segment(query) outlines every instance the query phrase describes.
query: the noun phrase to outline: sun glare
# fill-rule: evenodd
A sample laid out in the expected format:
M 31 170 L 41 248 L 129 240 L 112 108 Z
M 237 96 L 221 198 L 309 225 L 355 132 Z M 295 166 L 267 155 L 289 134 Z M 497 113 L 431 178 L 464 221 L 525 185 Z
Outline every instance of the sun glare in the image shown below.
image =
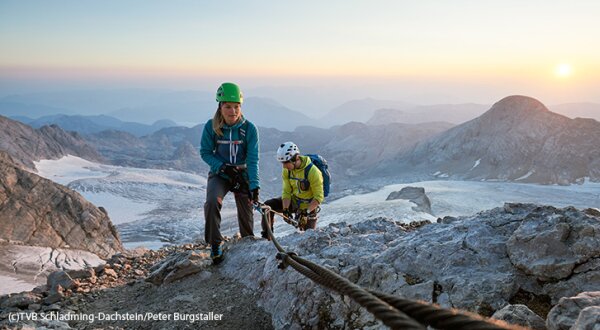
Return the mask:
M 572 73 L 572 68 L 570 64 L 566 63 L 560 63 L 555 69 L 555 73 L 557 76 L 562 78 L 570 76 Z

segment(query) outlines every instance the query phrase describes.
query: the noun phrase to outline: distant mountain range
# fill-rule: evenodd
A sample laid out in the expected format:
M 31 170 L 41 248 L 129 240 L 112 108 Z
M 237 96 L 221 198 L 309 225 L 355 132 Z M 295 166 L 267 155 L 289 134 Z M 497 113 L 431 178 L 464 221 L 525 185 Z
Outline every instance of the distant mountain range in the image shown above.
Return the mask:
M 586 177 L 598 181 L 600 133 L 597 120 L 589 119 L 571 119 L 550 111 L 537 100 L 523 96 L 510 96 L 496 103 L 485 113 L 456 127 L 452 123 L 434 122 L 415 124 L 405 124 L 394 122 L 400 120 L 417 122 L 429 119 L 451 118 L 460 121 L 476 115 L 485 106 L 474 104 L 423 106 L 400 103 L 394 104 L 404 110 L 392 108 L 368 111 L 369 107 L 385 104 L 371 98 L 347 105 L 347 119 L 359 114 L 370 123 L 352 122 L 326 129 L 303 124 L 292 131 L 261 125 L 261 121 L 277 122 L 286 121 L 282 126 L 315 121 L 288 109 L 269 99 L 249 98 L 244 108 L 246 116 L 261 128 L 261 172 L 267 182 L 278 180 L 280 165 L 274 160 L 274 153 L 280 143 L 286 141 L 295 141 L 305 153 L 321 153 L 329 160 L 332 171 L 339 177 L 336 182 L 351 181 L 359 175 L 361 179 L 399 175 L 405 178 L 416 177 L 422 178 L 445 177 L 460 179 L 495 180 L 562 184 L 580 182 Z M 6 138 L 21 136 L 24 132 L 49 135 L 74 138 L 76 142 L 64 140 L 67 147 L 77 143 L 87 151 L 97 149 L 102 156 L 91 154 L 87 157 L 103 157 L 117 165 L 167 169 L 171 168 L 203 174 L 208 169 L 197 153 L 203 124 L 192 127 L 166 127 L 144 136 L 124 132 L 122 128 L 81 135 L 57 130 L 58 126 L 47 126 L 33 133 L 22 126 L 7 125 L 2 132 Z M 5 147 L 25 149 L 13 157 L 17 160 L 52 158 L 65 150 L 42 157 L 41 151 L 33 156 L 33 150 L 52 150 L 61 148 L 32 147 L 30 141 L 22 148 L 20 143 L 9 143 L 2 139 Z M 80 122 L 87 123 L 88 117 L 65 116 L 52 119 L 64 121 L 75 129 L 92 131 L 96 126 L 88 127 Z M 127 126 L 118 120 L 96 115 L 93 120 L 108 124 Z M 197 94 L 181 94 L 181 99 L 193 101 Z M 582 106 L 572 105 L 562 109 L 571 113 Z M 595 107 L 589 103 L 583 113 L 593 112 Z M 341 116 L 345 107 L 340 107 L 333 112 Z M 213 109 L 206 113 L 204 120 L 212 117 Z M 80 155 L 86 153 L 79 149 L 74 151 Z M 169 95 L 164 101 L 168 103 L 171 99 Z
M 280 181 L 281 165 L 276 161 L 275 152 L 281 143 L 287 141 L 295 141 L 299 146 L 302 153 L 320 153 L 329 161 L 331 170 L 338 184 L 351 180 L 366 169 L 392 156 L 399 150 L 406 150 L 420 140 L 438 134 L 454 125 L 446 123 L 428 123 L 415 125 L 394 123 L 387 125 L 372 126 L 361 123 L 349 123 L 345 125 L 324 129 L 307 126 L 297 128 L 292 132 L 281 131 L 276 129 L 259 127 L 261 152 L 260 159 L 261 177 L 266 186 L 272 184 L 269 188 L 274 193 L 280 189 Z M 106 131 L 86 136 L 86 140 L 115 165 L 167 169 L 171 168 L 206 175 L 209 167 L 200 159 L 198 151 L 203 125 L 198 125 L 192 128 L 180 127 L 166 128 L 147 136 L 138 138 L 130 134 L 118 131 Z
M 157 120 L 161 118 L 168 118 L 180 123 L 191 124 L 197 124 L 206 122 L 214 116 L 217 106 L 213 95 L 204 99 L 185 102 L 177 102 L 158 104 L 150 104 L 129 108 L 117 110 L 110 113 L 111 115 L 124 120 L 139 121 L 141 117 L 147 120 Z M 243 113 L 256 124 L 263 127 L 276 128 L 280 130 L 293 130 L 296 126 L 313 124 L 314 120 L 299 112 L 290 109 L 270 99 L 254 97 L 249 97 L 244 100 L 242 109 Z
M 151 125 L 147 125 L 134 122 L 124 122 L 111 116 L 101 115 L 84 116 L 80 115 L 68 115 L 60 114 L 58 115 L 44 116 L 37 119 L 32 119 L 27 117 L 17 116 L 11 118 L 27 124 L 35 128 L 39 128 L 43 126 L 56 124 L 65 130 L 77 132 L 81 134 L 88 134 L 97 133 L 106 130 L 120 130 L 138 136 L 148 135 L 166 127 L 178 126 L 178 124 L 170 120 L 165 119 L 157 121 Z
M 411 150 L 399 153 L 392 162 L 377 167 L 379 173 L 390 175 L 403 172 L 426 173 L 434 177 L 449 177 L 455 179 L 497 180 L 504 181 L 531 182 L 549 184 L 565 184 L 581 182 L 588 178 L 594 181 L 600 181 L 600 122 L 593 119 L 571 119 L 559 114 L 551 112 L 539 101 L 525 96 L 509 96 L 496 103 L 486 113 L 475 119 L 452 128 L 434 137 L 419 143 Z
M 205 122 L 213 116 L 217 106 L 213 92 L 188 90 L 179 91 L 154 89 L 120 89 L 116 90 L 89 90 L 13 95 L 0 98 L 0 114 L 21 120 L 28 118 L 36 119 L 41 117 L 62 114 L 70 116 L 78 115 L 83 116 L 107 115 L 122 121 L 152 125 L 157 121 L 167 119 L 189 127 Z M 316 119 L 305 115 L 301 109 L 293 109 L 285 105 L 287 96 L 297 99 L 299 94 L 290 89 L 281 95 L 265 89 L 256 89 L 255 93 L 264 93 L 257 95 L 247 95 L 243 110 L 246 116 L 260 126 L 286 131 L 290 131 L 299 126 L 312 126 L 326 128 L 351 122 L 361 122 L 371 124 L 379 124 L 395 122 L 408 123 L 418 123 L 434 121 L 442 121 L 458 124 L 473 119 L 489 109 L 489 105 L 471 104 L 447 104 L 423 105 L 397 100 L 382 100 L 370 98 L 350 100 L 333 108 L 323 108 L 320 115 L 316 115 L 314 109 L 319 105 L 311 105 L 311 112 Z M 579 117 L 600 119 L 600 104 L 590 103 L 571 103 L 551 106 L 551 110 L 572 118 Z M 319 99 L 302 101 L 302 104 L 319 102 Z M 139 136 L 141 133 L 129 132 Z M 270 98 L 260 97 L 267 94 Z
M 203 125 L 199 125 L 191 128 L 183 127 L 169 127 L 143 137 L 138 137 L 125 132 L 114 130 L 108 130 L 86 136 L 86 141 L 114 165 L 133 167 L 163 169 L 175 169 L 207 175 L 208 167 L 200 158 L 198 151 Z
M 9 96 L 0 99 L 0 114 L 36 125 L 42 125 L 52 123 L 61 124 L 64 128 L 84 133 L 91 133 L 100 131 L 106 128 L 123 130 L 139 136 L 156 131 L 156 122 L 167 120 L 186 126 L 192 126 L 205 122 L 213 117 L 217 104 L 213 93 L 192 91 L 121 90 L 123 91 L 110 91 L 79 91 L 59 93 L 45 93 Z M 298 126 L 307 125 L 315 125 L 315 120 L 297 111 L 292 110 L 272 99 L 257 97 L 246 97 L 242 110 L 256 125 L 283 130 L 292 130 Z M 117 123 L 107 117 L 114 118 L 122 122 Z M 91 120 L 93 123 L 83 121 L 83 119 Z M 146 125 L 134 125 L 138 123 Z
M 366 99 L 352 100 L 342 104 L 331 110 L 319 120 L 318 127 L 329 127 L 335 125 L 341 125 L 350 122 L 367 122 L 374 114 L 376 110 L 385 108 L 386 109 L 393 109 L 403 111 L 415 107 L 415 104 L 392 100 L 378 100 L 371 98 L 364 98 Z M 376 124 L 380 124 L 383 122 L 378 122 Z
M 376 110 L 373 115 L 366 123 L 372 125 L 391 123 L 403 123 L 412 124 L 428 122 L 435 119 L 455 124 L 459 124 L 480 116 L 484 112 L 489 109 L 489 105 L 475 104 L 446 104 L 423 106 L 416 106 L 402 110 L 386 108 Z

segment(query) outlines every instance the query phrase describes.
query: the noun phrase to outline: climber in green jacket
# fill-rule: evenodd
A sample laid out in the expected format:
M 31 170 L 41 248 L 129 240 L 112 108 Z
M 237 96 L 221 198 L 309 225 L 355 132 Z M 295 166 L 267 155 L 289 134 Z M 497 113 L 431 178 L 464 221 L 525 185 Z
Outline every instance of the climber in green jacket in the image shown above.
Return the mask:
M 300 151 L 296 144 L 292 142 L 286 142 L 281 144 L 277 151 L 277 159 L 282 165 L 282 197 L 271 199 L 265 202 L 273 211 L 282 212 L 286 217 L 291 218 L 295 212 L 297 219 L 301 219 L 299 226 L 300 230 L 315 229 L 320 209 L 320 204 L 324 201 L 323 176 L 318 167 L 311 165 L 311 159 L 307 156 L 300 155 Z M 266 224 L 262 223 L 262 236 L 268 239 Z M 271 213 L 269 217 L 270 226 L 272 231 L 274 218 Z M 305 171 L 309 167 L 307 175 Z

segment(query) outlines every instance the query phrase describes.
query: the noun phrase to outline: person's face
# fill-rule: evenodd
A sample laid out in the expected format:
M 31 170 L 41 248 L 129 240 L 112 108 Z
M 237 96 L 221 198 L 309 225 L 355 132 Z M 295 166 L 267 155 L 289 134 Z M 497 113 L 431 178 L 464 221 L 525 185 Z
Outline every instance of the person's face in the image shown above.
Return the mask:
M 285 168 L 291 171 L 291 170 L 295 169 L 295 163 L 298 159 L 298 155 L 294 155 L 291 160 L 286 162 L 282 162 L 283 169 L 284 168 Z
M 240 103 L 232 102 L 225 102 L 221 104 L 221 106 L 220 111 L 227 125 L 232 125 L 234 124 L 240 119 L 241 115 L 241 105 Z
M 294 165 L 292 161 L 288 161 L 286 162 L 282 162 L 283 169 L 284 168 L 290 170 L 290 171 L 294 169 Z

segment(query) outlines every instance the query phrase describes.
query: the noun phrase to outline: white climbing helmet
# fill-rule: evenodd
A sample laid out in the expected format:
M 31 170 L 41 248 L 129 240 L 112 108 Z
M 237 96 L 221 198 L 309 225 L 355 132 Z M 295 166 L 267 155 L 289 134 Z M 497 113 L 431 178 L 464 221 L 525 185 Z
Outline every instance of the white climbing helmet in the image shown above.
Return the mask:
M 289 141 L 284 143 L 280 145 L 277 151 L 277 160 L 280 162 L 285 162 L 289 161 L 296 155 L 300 153 L 299 149 L 296 144 L 292 143 L 294 142 Z

